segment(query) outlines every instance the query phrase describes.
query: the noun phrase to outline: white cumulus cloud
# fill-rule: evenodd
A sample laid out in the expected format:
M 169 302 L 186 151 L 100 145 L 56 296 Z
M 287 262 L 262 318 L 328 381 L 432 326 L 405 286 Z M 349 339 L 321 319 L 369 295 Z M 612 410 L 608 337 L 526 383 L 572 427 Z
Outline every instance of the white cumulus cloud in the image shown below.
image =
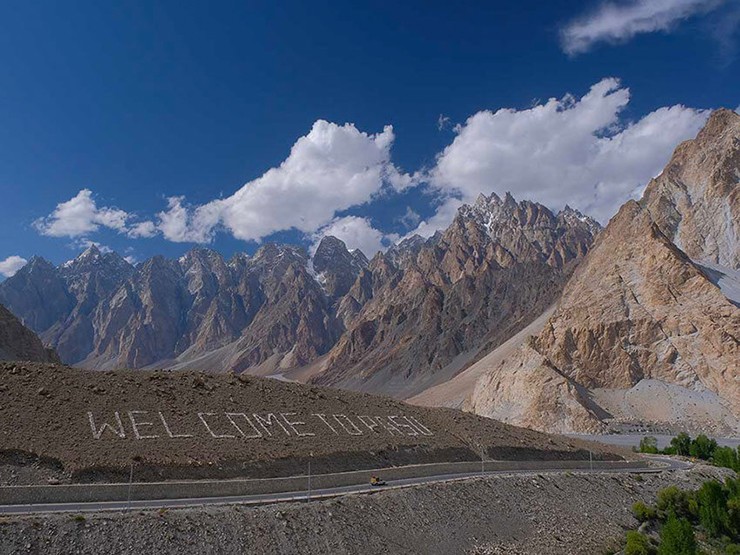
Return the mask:
M 16 255 L 12 255 L 3 260 L 0 260 L 0 275 L 5 277 L 9 277 L 13 276 L 16 272 L 26 265 L 28 261 L 26 259 Z
M 101 226 L 121 232 L 125 231 L 129 214 L 122 210 L 109 207 L 98 207 L 93 197 L 92 191 L 82 188 L 76 196 L 69 200 L 58 204 L 55 209 L 49 216 L 35 220 L 34 225 L 38 231 L 44 235 L 55 237 L 79 237 L 97 231 Z
M 211 241 L 220 218 L 221 206 L 218 201 L 193 209 L 184 205 L 184 196 L 168 198 L 168 210 L 158 213 L 158 223 L 156 227 L 168 240 L 175 242 L 184 242 L 207 243 Z
M 396 190 L 401 190 L 414 184 L 412 178 L 398 171 L 390 161 L 390 149 L 394 139 L 392 127 L 387 125 L 381 133 L 371 134 L 360 131 L 352 124 L 339 125 L 318 119 L 308 134 L 298 139 L 293 146 L 289 155 L 278 167 L 270 169 L 260 177 L 246 184 L 231 196 L 196 207 L 187 207 L 183 197 L 170 198 L 167 210 L 160 213 L 158 226 L 166 238 L 173 241 L 209 242 L 217 229 L 223 228 L 239 239 L 259 241 L 277 231 L 293 229 L 310 234 L 332 222 L 337 212 L 365 203 L 381 192 L 385 184 Z
M 457 128 L 454 141 L 438 155 L 435 166 L 429 173 L 430 184 L 444 200 L 434 218 L 420 225 L 417 232 L 427 236 L 448 225 L 461 201 L 471 202 L 481 193 L 488 194 L 492 191 L 502 195 L 510 191 L 516 198 L 537 201 L 556 209 L 569 204 L 605 223 L 625 201 L 639 195 L 648 181 L 660 172 L 678 143 L 694 136 L 706 121 L 709 112 L 678 106 L 659 108 L 636 122 L 623 122 L 619 114 L 629 102 L 630 93 L 617 79 L 601 80 L 579 99 L 569 95 L 523 110 L 506 109 L 478 112 Z
M 724 4 L 726 0 L 632 0 L 625 2 L 605 2 L 596 10 L 578 18 L 567 25 L 561 31 L 561 40 L 564 51 L 571 55 L 586 52 L 595 44 L 599 42 L 617 43 L 626 41 L 638 34 L 670 30 L 678 23 L 700 13 L 705 13 L 713 10 Z
M 134 238 L 150 238 L 155 236 L 158 231 L 157 227 L 153 221 L 142 221 L 130 225 L 127 231 L 127 236 Z
M 314 242 L 310 251 L 314 252 L 321 239 L 326 236 L 333 236 L 343 241 L 349 250 L 358 249 L 370 259 L 379 251 L 384 250 L 398 239 L 398 234 L 386 234 L 372 226 L 371 221 L 367 218 L 352 216 L 347 216 L 334 219 L 331 223 L 317 231 L 313 236 Z

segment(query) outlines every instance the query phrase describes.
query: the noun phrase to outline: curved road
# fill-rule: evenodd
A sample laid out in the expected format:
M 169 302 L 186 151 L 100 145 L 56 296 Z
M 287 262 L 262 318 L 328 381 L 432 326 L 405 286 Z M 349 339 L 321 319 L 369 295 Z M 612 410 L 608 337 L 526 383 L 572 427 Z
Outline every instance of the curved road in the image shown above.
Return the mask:
M 311 491 L 310 496 L 306 490 L 290 492 L 236 496 L 168 499 L 97 502 L 0 505 L 0 514 L 20 514 L 66 512 L 96 512 L 110 510 L 148 509 L 169 508 L 230 504 L 257 505 L 294 501 L 307 501 L 335 497 L 350 494 L 366 493 L 448 481 L 462 480 L 493 475 L 542 474 L 565 473 L 605 474 L 624 473 L 653 473 L 665 471 L 684 470 L 693 467 L 690 463 L 666 457 L 655 456 L 649 458 L 661 463 L 661 467 L 638 469 L 590 469 L 509 470 L 449 474 L 412 478 L 389 480 L 385 486 L 373 487 L 366 484 L 327 488 Z

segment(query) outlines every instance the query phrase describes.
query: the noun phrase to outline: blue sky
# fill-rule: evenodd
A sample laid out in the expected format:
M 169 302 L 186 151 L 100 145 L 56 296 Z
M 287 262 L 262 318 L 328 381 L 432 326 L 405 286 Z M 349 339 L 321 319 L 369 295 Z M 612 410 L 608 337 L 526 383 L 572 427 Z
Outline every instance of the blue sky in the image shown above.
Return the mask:
M 157 253 L 175 257 L 196 244 L 206 244 L 228 255 L 236 251 L 253 252 L 263 240 L 313 243 L 325 233 L 336 233 L 350 245 L 371 252 L 415 230 L 427 235 L 446 225 L 457 206 L 483 192 L 511 193 L 559 208 L 566 202 L 606 222 L 617 206 L 632 196 L 664 165 L 676 143 L 695 134 L 712 108 L 740 105 L 740 70 L 737 47 L 740 7 L 737 0 L 667 0 L 603 2 L 269 2 L 66 2 L 4 2 L 0 8 L 0 273 L 9 274 L 35 253 L 60 264 L 94 241 L 140 261 Z

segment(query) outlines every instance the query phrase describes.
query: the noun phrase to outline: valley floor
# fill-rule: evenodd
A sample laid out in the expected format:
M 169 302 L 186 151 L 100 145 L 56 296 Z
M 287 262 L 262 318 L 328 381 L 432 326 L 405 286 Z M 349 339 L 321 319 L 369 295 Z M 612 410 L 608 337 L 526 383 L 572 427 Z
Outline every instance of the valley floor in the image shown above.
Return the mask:
M 85 515 L 65 514 L 0 518 L 0 552 L 59 554 L 136 553 L 183 554 L 197 553 L 332 554 L 527 553 L 552 554 L 598 553 L 619 545 L 625 530 L 638 526 L 630 510 L 635 500 L 653 502 L 658 490 L 672 484 L 685 488 L 697 487 L 703 481 L 730 471 L 698 465 L 692 469 L 646 475 L 536 474 L 485 477 L 306 503 L 294 503 L 251 508 L 230 505 L 163 511 L 139 511 Z

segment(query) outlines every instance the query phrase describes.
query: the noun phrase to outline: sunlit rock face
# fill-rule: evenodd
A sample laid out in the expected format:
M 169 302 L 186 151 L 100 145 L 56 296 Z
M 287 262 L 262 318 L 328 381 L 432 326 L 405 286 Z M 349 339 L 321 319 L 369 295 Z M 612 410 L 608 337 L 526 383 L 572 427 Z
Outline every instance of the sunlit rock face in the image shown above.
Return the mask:
M 544 430 L 591 431 L 612 418 L 675 425 L 705 425 L 730 434 L 737 430 L 740 413 L 740 310 L 734 291 L 740 253 L 737 237 L 740 226 L 740 116 L 725 109 L 714 113 L 696 139 L 680 145 L 663 173 L 649 183 L 641 202 L 628 201 L 612 220 L 566 286 L 556 311 L 542 331 L 509 359 L 480 379 L 469 403 L 471 410 L 491 417 Z M 651 402 L 629 402 L 630 391 L 646 379 L 678 386 Z M 719 415 L 707 404 L 705 416 L 681 409 L 682 399 L 696 393 L 710 393 L 723 410 Z

